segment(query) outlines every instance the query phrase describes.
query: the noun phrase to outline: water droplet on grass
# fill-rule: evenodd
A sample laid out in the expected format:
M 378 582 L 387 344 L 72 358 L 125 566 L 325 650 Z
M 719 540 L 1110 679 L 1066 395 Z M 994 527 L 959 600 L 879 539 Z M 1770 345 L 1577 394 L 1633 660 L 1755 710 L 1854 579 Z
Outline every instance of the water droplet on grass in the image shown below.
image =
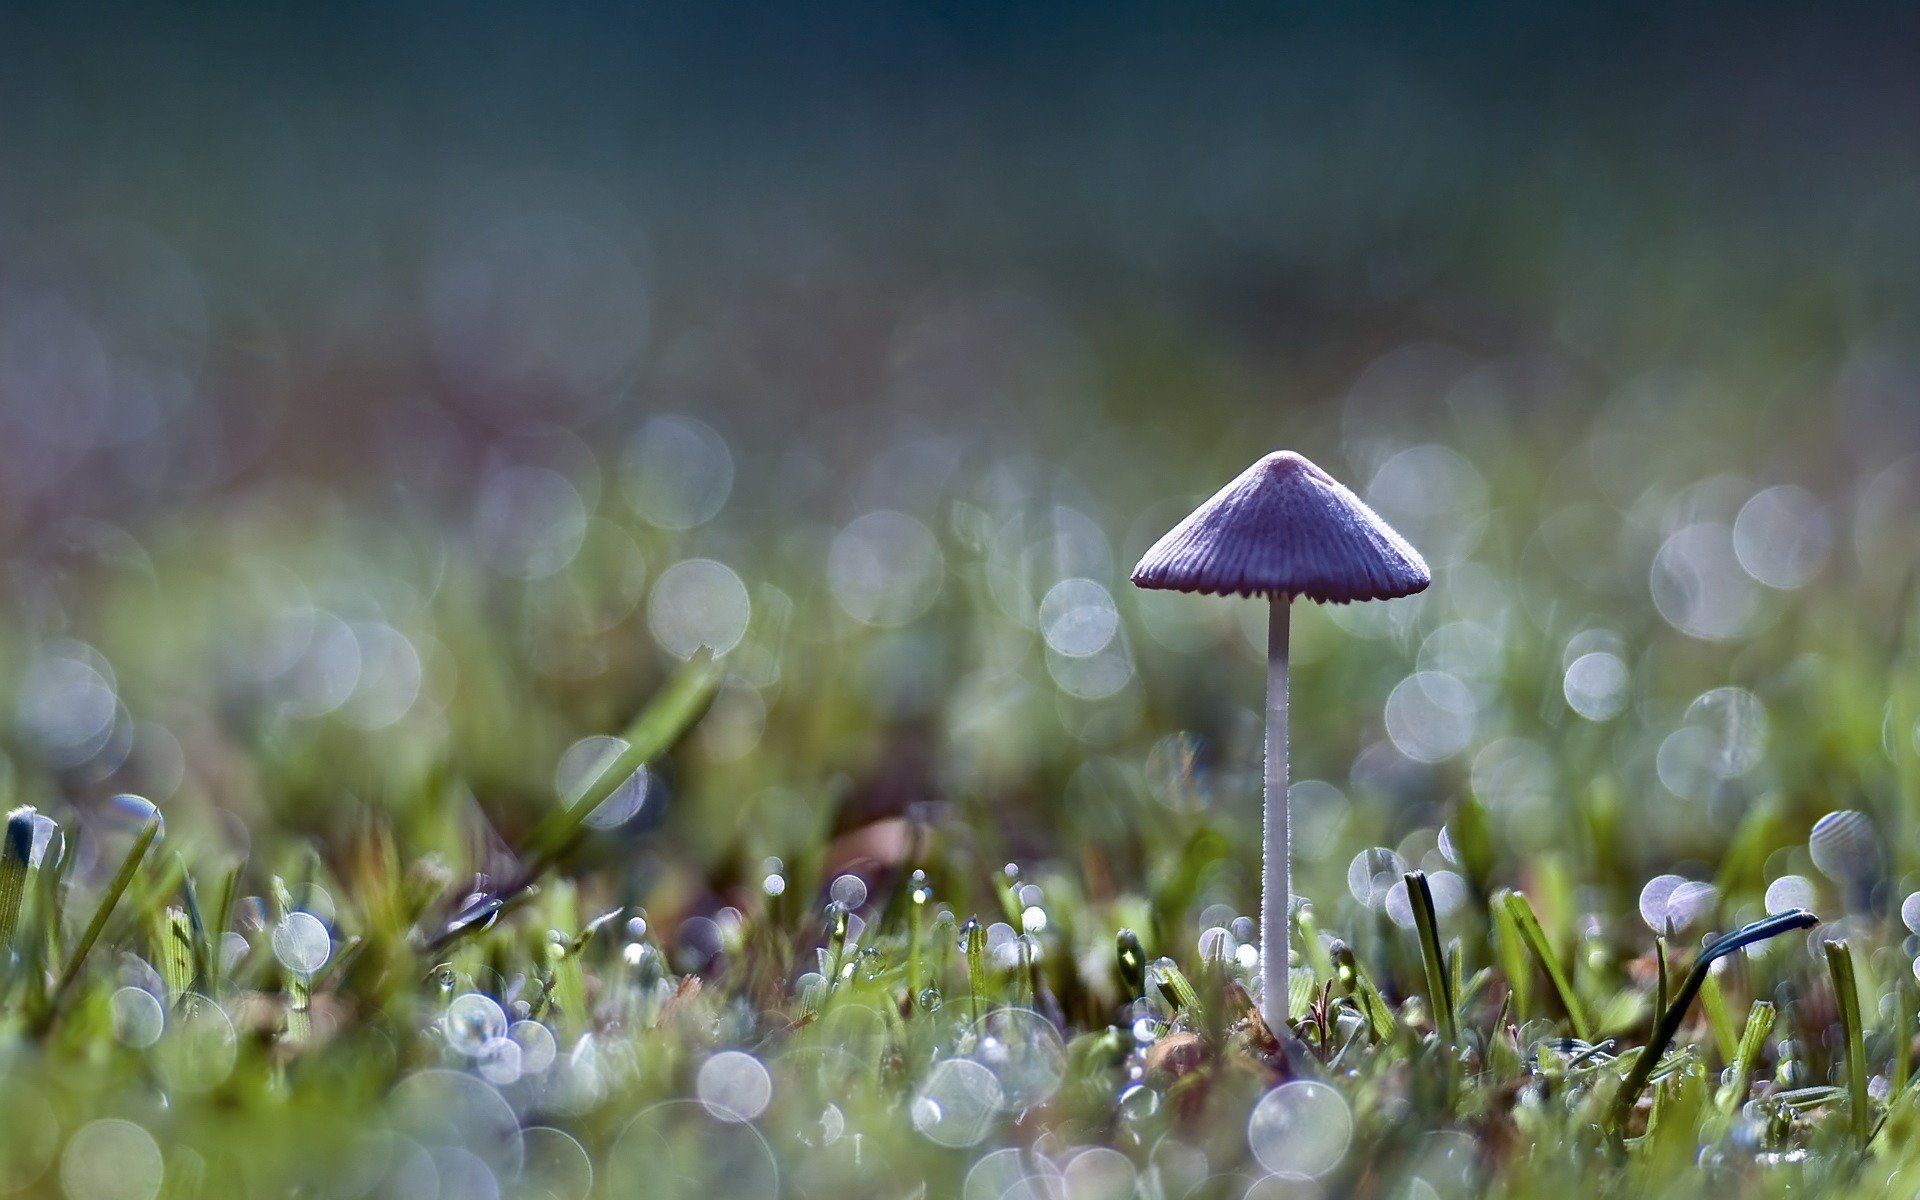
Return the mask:
M 732 1122 L 751 1121 L 760 1115 L 770 1102 L 772 1085 L 770 1073 L 757 1058 L 744 1052 L 730 1050 L 714 1054 L 702 1063 L 696 1078 L 696 1094 L 717 1119 Z
M 1066 1197 L 1070 1200 L 1130 1200 L 1134 1196 L 1137 1173 L 1132 1161 L 1119 1151 L 1108 1147 L 1093 1147 L 1077 1152 L 1063 1170 Z
M 935 1144 L 950 1147 L 974 1146 L 986 1137 L 1005 1100 L 999 1082 L 988 1068 L 968 1058 L 945 1059 L 935 1065 L 924 1080 L 911 1106 L 911 1119 L 916 1129 Z
M 525 1192 L 538 1200 L 586 1200 L 592 1189 L 594 1173 L 589 1155 L 577 1140 L 562 1130 L 544 1126 L 536 1126 L 523 1131 L 524 1163 L 520 1181 Z
M 1344 1157 L 1352 1134 L 1352 1118 L 1345 1099 L 1332 1086 L 1318 1081 L 1294 1080 L 1268 1091 L 1254 1107 L 1247 1126 L 1248 1143 L 1255 1156 L 1269 1173 L 1316 1178 L 1336 1168 Z
M 1225 927 L 1215 926 L 1202 931 L 1198 940 L 1198 952 L 1202 961 L 1229 958 L 1237 948 L 1236 941 Z
M 389 1096 L 388 1107 L 396 1129 L 432 1151 L 439 1148 L 460 1148 L 478 1157 L 496 1178 L 509 1178 L 519 1173 L 524 1155 L 518 1120 L 509 1104 L 494 1087 L 475 1076 L 456 1071 L 435 1068 L 417 1072 L 398 1082 Z
M 460 1146 L 440 1145 L 428 1149 L 438 1180 L 438 1192 L 440 1196 L 458 1197 L 462 1200 L 501 1200 L 500 1182 L 494 1171 L 475 1153 Z
M 237 1036 L 231 1020 L 218 1004 L 205 997 L 189 994 L 181 998 L 172 1015 L 167 1030 L 153 1051 L 156 1068 L 169 1087 L 180 1093 L 203 1093 L 223 1082 L 231 1072 L 237 1057 Z
M 122 793 L 112 796 L 108 801 L 102 814 L 104 822 L 115 831 L 137 836 L 150 821 L 161 820 L 161 832 L 164 836 L 164 822 L 154 804 L 145 798 L 131 793 Z
M 733 649 L 744 637 L 751 615 L 752 603 L 744 583 L 730 567 L 710 559 L 688 559 L 669 566 L 656 581 L 648 602 L 647 623 L 656 641 L 669 653 L 686 660 L 704 645 L 719 655 Z
M 554 1061 L 557 1049 L 556 1039 L 551 1031 L 541 1023 L 530 1020 L 522 1020 L 514 1023 L 508 1030 L 508 1036 L 521 1047 L 521 1069 L 524 1074 L 537 1074 L 545 1071 Z
M 562 803 L 572 803 L 629 749 L 629 743 L 615 736 L 594 735 L 576 741 L 561 757 L 555 771 L 554 784 Z M 646 766 L 638 766 L 610 792 L 584 820 L 593 828 L 610 829 L 624 824 L 638 814 L 648 799 L 651 778 Z
M 991 1070 L 1006 1108 L 1014 1112 L 1044 1102 L 1059 1089 L 1066 1070 L 1065 1048 L 1059 1033 L 1044 1017 L 1027 1009 L 1005 1008 L 988 1014 L 976 1022 L 961 1048 L 968 1057 Z
M 1147 1119 L 1158 1112 L 1160 1105 L 1160 1094 L 1152 1088 L 1138 1083 L 1132 1083 L 1122 1089 L 1117 1099 L 1118 1108 L 1124 1118 L 1137 1121 Z
M 1629 677 L 1627 665 L 1617 656 L 1604 650 L 1583 654 L 1567 667 L 1563 680 L 1563 695 L 1568 705 L 1581 716 L 1592 721 L 1605 721 L 1619 714 L 1626 706 Z
M 111 998 L 110 1005 L 112 1025 L 115 1038 L 123 1044 L 136 1049 L 149 1047 L 158 1041 L 164 1029 L 165 1017 L 163 1006 L 153 994 L 140 987 L 121 987 Z
M 303 975 L 310 975 L 324 966 L 331 954 L 331 938 L 325 925 L 314 914 L 296 910 L 275 925 L 271 938 L 271 945 L 276 957 L 287 970 Z
M 859 876 L 852 874 L 842 874 L 834 879 L 830 887 L 830 896 L 833 901 L 848 910 L 856 909 L 865 903 L 868 895 L 868 886 Z
M 1657 553 L 1650 570 L 1649 588 L 1656 607 L 1669 624 L 1691 636 L 1706 640 L 1727 640 L 1751 631 L 1760 613 L 1759 587 L 1736 558 L 1731 530 L 1723 524 L 1703 523 L 1685 527 L 1672 534 Z
M 1454 676 L 1442 672 L 1422 671 L 1403 679 L 1387 698 L 1384 715 L 1387 732 L 1395 747 L 1408 757 L 1421 762 L 1438 762 L 1459 753 L 1472 741 L 1479 709 L 1470 689 Z
M 74 1132 L 61 1158 L 59 1175 L 63 1190 L 71 1200 L 151 1200 L 158 1195 L 164 1179 L 165 1165 L 158 1145 L 145 1128 L 127 1120 L 109 1118 L 93 1121 Z
M 19 682 L 17 720 L 23 735 L 36 744 L 52 766 L 63 768 L 76 766 L 92 757 L 111 735 L 118 709 L 118 698 L 104 663 L 91 648 L 64 642 L 62 651 L 44 653 L 30 662 Z
M 1046 1158 L 1015 1148 L 1008 1147 L 991 1151 L 975 1162 L 968 1172 L 962 1190 L 962 1200 L 1023 1200 L 1027 1196 L 1057 1197 L 1065 1188 L 1057 1170 Z
M 1769 885 L 1763 898 L 1767 913 L 1783 912 L 1798 908 L 1813 908 L 1817 900 L 1817 891 L 1812 881 L 1802 875 L 1783 875 Z M 1920 921 L 1920 906 L 1916 906 L 1915 919 Z M 1920 931 L 1920 926 L 1909 924 L 1910 928 Z M 1915 899 L 1920 899 L 1920 893 L 1916 893 Z
M 565 476 L 547 467 L 516 465 L 494 469 L 484 480 L 474 516 L 475 537 L 484 558 L 500 573 L 526 579 L 539 579 L 555 574 L 573 560 L 585 536 L 588 514 L 579 492 Z
M 6 1136 L 0 1139 L 0 1192 L 22 1192 L 38 1181 L 53 1163 L 59 1149 L 61 1128 L 52 1110 L 43 1098 L 15 1089 L 0 1102 L 0 1128 L 6 1129 Z
M 1639 910 L 1643 920 L 1654 933 L 1664 935 L 1670 931 L 1682 932 L 1710 915 L 1718 899 L 1718 892 L 1712 885 L 1689 880 L 1677 875 L 1663 873 L 1644 884 L 1639 900 Z
M 945 561 L 938 539 L 921 521 L 905 513 L 881 509 L 856 518 L 836 535 L 828 552 L 827 575 L 832 594 L 846 614 L 864 624 L 892 627 L 908 624 L 925 612 L 939 595 L 945 576 Z
M 476 1071 L 486 1081 L 497 1086 L 506 1086 L 518 1081 L 522 1072 L 522 1050 L 518 1043 L 505 1036 L 488 1038 L 474 1055 Z
M 703 524 L 719 513 L 729 497 L 734 479 L 733 461 L 725 440 L 711 427 L 690 417 L 660 416 L 646 420 L 629 445 L 622 462 L 623 484 L 630 503 L 644 520 L 661 529 L 686 530 Z
M 1354 898 L 1370 907 L 1377 908 L 1383 905 L 1390 890 L 1397 884 L 1402 882 L 1406 869 L 1404 860 L 1394 851 L 1385 847 L 1373 847 L 1356 854 L 1350 863 L 1347 875 L 1349 889 Z
M 1112 596 L 1104 586 L 1092 579 L 1070 578 L 1053 584 L 1039 605 L 1038 623 L 1048 647 L 1058 654 L 1073 658 L 1084 658 L 1099 653 L 1112 642 L 1118 631 L 1118 613 Z
M 506 1015 L 498 1003 L 486 995 L 469 992 L 456 997 L 450 1002 L 442 1020 L 442 1026 L 450 1045 L 462 1054 L 475 1057 L 491 1039 L 504 1037 L 509 1026 Z
M 220 947 L 220 963 L 223 970 L 230 974 L 233 970 L 251 948 L 249 941 L 243 934 L 229 931 L 221 936 Z
M 1866 813 L 1855 810 L 1841 810 L 1824 815 L 1812 828 L 1808 842 L 1810 855 L 1816 867 L 1836 882 L 1846 882 L 1863 878 L 1876 870 L 1881 860 L 1882 843 L 1874 822 Z
M 59 831 L 57 823 L 51 818 L 36 812 L 30 818 L 32 829 L 28 861 L 30 867 L 38 868 L 44 860 L 48 851 Z
M 366 731 L 380 730 L 396 724 L 412 710 L 419 696 L 425 670 L 412 641 L 393 627 L 377 622 L 359 622 L 349 627 L 358 645 L 361 668 L 353 691 L 341 710 L 341 716 L 350 724 Z
M 1825 564 L 1831 541 L 1831 526 L 1823 506 L 1809 491 L 1795 485 L 1780 485 L 1758 492 L 1741 507 L 1732 530 L 1734 552 L 1741 566 L 1757 581 L 1776 589 L 1796 589 L 1809 583 Z
M 617 1138 L 602 1170 L 608 1180 L 644 1180 L 649 1195 L 721 1198 L 782 1195 L 776 1157 L 764 1136 L 750 1123 L 718 1122 L 705 1104 L 695 1099 L 657 1104 L 641 1112 Z

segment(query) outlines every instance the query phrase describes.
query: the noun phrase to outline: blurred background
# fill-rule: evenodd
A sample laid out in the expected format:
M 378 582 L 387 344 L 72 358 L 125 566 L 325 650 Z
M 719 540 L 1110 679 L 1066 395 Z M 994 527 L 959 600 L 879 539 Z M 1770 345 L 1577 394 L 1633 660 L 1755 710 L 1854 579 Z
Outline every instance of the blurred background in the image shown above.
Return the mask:
M 1906 644 L 1920 479 L 1919 16 L 1897 8 L 1360 4 L 1340 6 L 509 4 L 0 8 L 0 675 L 8 700 L 0 797 L 91 812 L 116 792 L 146 795 L 215 857 L 288 833 L 325 839 L 378 810 L 416 846 L 488 854 L 554 804 L 674 663 L 706 644 L 727 652 L 728 684 L 692 743 L 638 784 L 617 889 L 689 911 L 753 892 L 769 858 L 895 866 L 918 825 L 979 866 L 1043 858 L 1107 895 L 1198 826 L 1224 835 L 1193 884 L 1194 911 L 1251 912 L 1263 620 L 1258 604 L 1136 593 L 1125 572 L 1163 528 L 1269 448 L 1298 448 L 1350 484 L 1429 556 L 1437 584 L 1423 599 L 1296 614 L 1298 888 L 1324 905 L 1386 906 L 1401 863 L 1460 868 L 1439 830 L 1466 795 L 1488 808 L 1511 864 L 1554 849 L 1584 878 L 1668 880 L 1640 911 L 1657 929 L 1737 882 L 1899 903 L 1891 869 L 1920 763 L 1920 696 L 1886 672 Z M 1755 811 L 1769 816 L 1734 867 L 1716 867 Z

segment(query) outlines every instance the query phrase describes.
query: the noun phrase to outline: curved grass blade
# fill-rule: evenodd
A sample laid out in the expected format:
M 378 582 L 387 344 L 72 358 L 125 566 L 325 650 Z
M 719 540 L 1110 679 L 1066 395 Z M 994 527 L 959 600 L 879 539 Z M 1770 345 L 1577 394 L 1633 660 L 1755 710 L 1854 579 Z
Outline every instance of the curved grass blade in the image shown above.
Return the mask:
M 1552 949 L 1528 899 L 1522 893 L 1509 891 L 1497 898 L 1497 903 L 1507 911 L 1515 926 L 1522 942 L 1539 964 L 1553 987 L 1572 1026 L 1575 1037 L 1584 1042 L 1592 1042 L 1592 1029 L 1585 1010 Z
M 1694 999 L 1701 989 L 1713 962 L 1750 945 L 1791 931 L 1809 928 L 1819 923 L 1819 918 L 1807 909 L 1796 909 L 1775 914 L 1717 938 L 1703 949 L 1636 1059 L 1624 1083 L 1615 1096 L 1609 1114 L 1608 1127 L 1615 1137 L 1621 1136 L 1629 1112 L 1677 1033 Z

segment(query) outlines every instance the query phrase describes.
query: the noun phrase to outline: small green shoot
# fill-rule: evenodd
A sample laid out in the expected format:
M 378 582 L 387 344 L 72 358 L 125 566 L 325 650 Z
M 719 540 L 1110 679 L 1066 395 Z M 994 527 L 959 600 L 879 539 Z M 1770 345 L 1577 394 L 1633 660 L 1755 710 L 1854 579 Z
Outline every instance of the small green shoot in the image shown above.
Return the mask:
M 1851 948 L 1843 939 L 1823 943 L 1834 992 L 1836 1010 L 1842 1033 L 1846 1087 L 1851 1131 L 1857 1143 L 1864 1147 L 1872 1128 L 1872 1124 L 1868 1087 L 1868 1071 L 1865 1059 L 1863 1021 Z
M 1758 1000 L 1753 1003 L 1739 1041 L 1737 1055 L 1733 1063 L 1733 1072 L 1724 1096 L 1724 1106 L 1728 1112 L 1735 1111 L 1748 1095 L 1756 1066 L 1759 1062 L 1775 1023 L 1776 1009 L 1770 1001 Z

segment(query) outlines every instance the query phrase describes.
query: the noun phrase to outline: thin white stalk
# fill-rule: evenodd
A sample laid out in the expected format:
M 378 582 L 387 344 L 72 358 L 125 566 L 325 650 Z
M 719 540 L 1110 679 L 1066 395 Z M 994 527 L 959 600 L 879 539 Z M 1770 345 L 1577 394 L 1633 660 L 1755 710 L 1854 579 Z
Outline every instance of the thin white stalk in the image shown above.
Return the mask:
M 1285 1043 L 1290 1041 L 1287 1019 L 1289 1014 L 1289 950 L 1290 849 L 1288 799 L 1288 663 L 1291 596 L 1281 593 L 1270 598 L 1268 646 L 1267 711 L 1263 810 L 1262 894 L 1260 924 L 1262 975 L 1261 1014 L 1268 1028 Z

